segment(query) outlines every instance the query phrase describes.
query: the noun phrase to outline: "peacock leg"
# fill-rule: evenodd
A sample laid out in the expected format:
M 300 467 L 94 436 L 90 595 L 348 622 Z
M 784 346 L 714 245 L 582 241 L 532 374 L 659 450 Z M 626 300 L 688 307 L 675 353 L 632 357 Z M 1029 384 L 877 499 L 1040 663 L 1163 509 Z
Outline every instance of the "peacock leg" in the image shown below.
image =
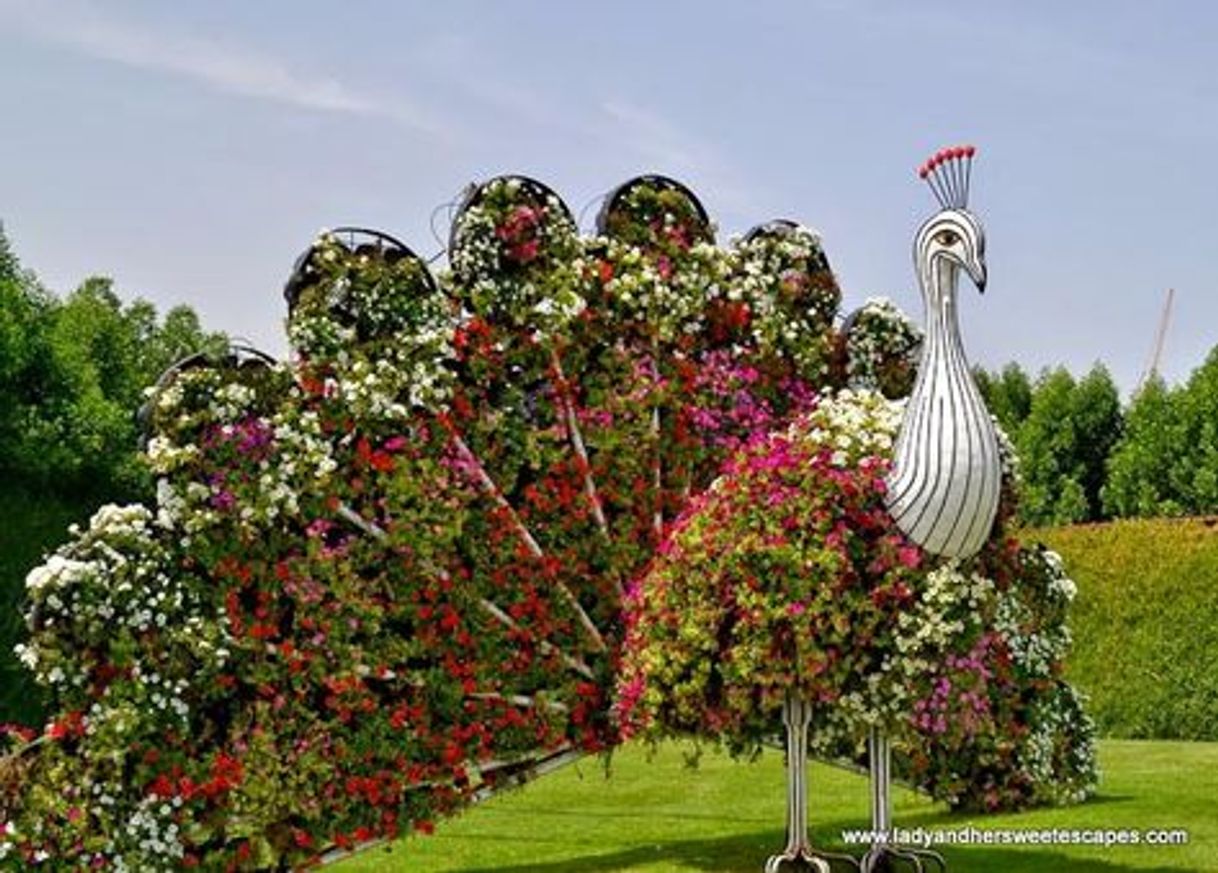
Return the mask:
M 811 844 L 807 826 L 807 758 L 808 734 L 812 711 L 810 703 L 796 694 L 789 694 L 784 702 L 783 717 L 786 734 L 787 786 L 787 841 L 785 850 L 768 858 L 764 873 L 778 873 L 785 865 L 814 870 L 818 873 L 832 873 L 832 862 L 837 861 L 848 864 L 852 869 L 857 869 L 857 862 L 849 856 L 817 851 Z
M 878 728 L 872 728 L 868 737 L 868 752 L 871 794 L 871 829 L 873 837 L 872 845 L 861 861 L 861 873 L 886 873 L 906 865 L 916 873 L 923 873 L 928 862 L 938 868 L 941 873 L 946 873 L 947 866 L 942 856 L 931 850 L 896 844 L 892 838 L 891 755 L 891 742 L 888 736 Z

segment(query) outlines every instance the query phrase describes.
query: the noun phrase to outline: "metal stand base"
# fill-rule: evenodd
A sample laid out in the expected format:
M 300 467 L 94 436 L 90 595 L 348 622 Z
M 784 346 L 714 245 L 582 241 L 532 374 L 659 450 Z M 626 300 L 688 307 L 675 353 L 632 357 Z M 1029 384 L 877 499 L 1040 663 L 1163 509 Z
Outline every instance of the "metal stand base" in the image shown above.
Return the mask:
M 888 873 L 907 868 L 916 873 L 924 873 L 931 865 L 941 873 L 947 872 L 946 860 L 939 854 L 931 850 L 894 844 L 889 838 L 892 831 L 891 764 L 891 741 L 879 728 L 872 728 L 868 737 L 868 758 L 871 785 L 872 829 L 875 840 L 860 862 L 860 873 Z
M 817 850 L 811 844 L 807 828 L 807 749 L 808 729 L 812 713 L 810 703 L 791 694 L 784 702 L 783 718 L 786 734 L 787 773 L 788 780 L 787 811 L 787 843 L 784 852 L 769 857 L 764 868 L 765 873 L 776 873 L 789 866 L 795 869 L 813 870 L 817 873 L 832 873 L 834 864 L 846 865 L 852 870 L 859 870 L 858 861 L 851 856 Z
M 946 873 L 947 867 L 945 859 L 936 852 L 931 850 L 888 844 L 873 846 L 862 858 L 860 867 L 861 873 L 894 873 L 899 870 L 908 869 L 916 873 L 925 873 L 933 867 L 941 873 Z

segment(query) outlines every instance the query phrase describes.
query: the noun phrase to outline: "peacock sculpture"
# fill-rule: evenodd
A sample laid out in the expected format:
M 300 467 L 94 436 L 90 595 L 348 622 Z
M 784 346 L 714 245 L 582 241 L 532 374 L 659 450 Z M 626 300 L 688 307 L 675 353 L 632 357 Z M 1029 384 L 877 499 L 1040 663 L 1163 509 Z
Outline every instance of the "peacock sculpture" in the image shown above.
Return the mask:
M 897 526 L 913 541 L 933 554 L 959 558 L 972 557 L 989 537 L 999 505 L 1001 474 L 998 439 L 992 420 L 970 371 L 959 332 L 957 290 L 960 273 L 965 272 L 982 292 L 986 286 L 985 239 L 980 221 L 966 209 L 974 147 L 968 146 L 940 151 L 921 168 L 918 174 L 928 181 L 943 207 L 918 230 L 914 246 L 914 261 L 926 316 L 925 340 L 917 377 L 897 443 L 887 503 Z
M 943 208 L 919 229 L 913 254 L 926 306 L 926 331 L 913 390 L 903 409 L 872 392 L 827 393 L 785 431 L 760 437 L 725 465 L 720 479 L 679 518 L 658 558 L 632 594 L 622 695 L 624 722 L 649 735 L 707 734 L 739 751 L 755 748 L 780 715 L 787 734 L 788 786 L 787 846 L 768 860 L 767 872 L 798 863 L 828 873 L 836 864 L 856 867 L 854 859 L 814 848 L 807 827 L 806 748 L 846 748 L 865 740 L 871 786 L 873 844 L 856 866 L 867 873 L 903 863 L 916 870 L 947 865 L 935 851 L 898 845 L 891 833 L 892 730 L 906 743 L 905 773 L 927 766 L 927 745 L 943 743 L 953 724 L 962 728 L 955 753 L 966 757 L 984 734 L 1004 731 L 990 720 L 1020 694 L 1045 695 L 1034 705 L 1077 712 L 1077 702 L 1067 685 L 990 681 L 1027 642 L 1006 617 L 1042 596 L 1043 572 L 1060 573 L 1058 559 L 1021 547 L 1003 530 L 1015 498 L 1010 448 L 1004 448 L 967 365 L 956 316 L 956 285 L 963 270 L 983 289 L 986 277 L 982 226 L 966 208 L 972 146 L 941 151 L 921 169 Z M 1049 744 L 1071 746 L 1072 761 L 1060 761 L 1049 781 L 1086 785 L 1086 755 L 1072 738 L 1055 735 Z
M 535 179 L 503 176 L 470 188 L 456 212 L 441 274 L 391 235 L 354 228 L 325 233 L 300 258 L 285 289 L 292 360 L 281 364 L 241 347 L 219 360 L 192 359 L 169 371 L 150 392 L 145 414 L 156 499 L 126 507 L 105 507 L 27 579 L 29 639 L 18 654 L 50 692 L 54 716 L 40 732 L 11 729 L 0 765 L 0 869 L 52 859 L 63 869 L 276 869 L 324 859 L 431 824 L 488 795 L 619 743 L 664 681 L 639 674 L 642 585 L 720 472 L 789 426 L 827 412 L 825 398 L 852 385 L 900 395 L 913 383 L 917 333 L 889 306 L 875 302 L 839 324 L 840 293 L 816 234 L 788 221 L 761 225 L 732 247 L 717 247 L 706 212 L 684 185 L 645 175 L 607 196 L 594 235 L 583 237 L 561 199 Z M 933 730 L 947 710 L 935 709 L 925 736 L 933 753 L 908 775 L 926 790 L 968 803 L 993 793 L 993 807 L 1044 799 L 1047 786 L 1085 787 L 1089 752 L 1082 716 L 1032 778 L 1017 759 L 960 758 L 956 733 Z M 867 529 L 913 586 L 922 553 L 879 521 Z M 1072 697 L 1054 675 L 1057 650 L 1028 699 L 1056 718 Z M 1061 624 L 1062 605 L 1047 594 L 1010 621 L 1051 631 Z M 1011 578 L 1030 575 L 1018 550 L 997 551 L 992 562 Z M 978 635 L 961 657 L 982 663 L 990 651 Z M 770 738 L 781 730 L 776 709 L 755 723 Z M 1048 589 L 1065 577 L 1036 564 Z M 882 467 L 869 465 L 867 483 L 881 482 Z
M 893 468 L 888 478 L 885 501 L 897 528 L 928 553 L 953 559 L 971 559 L 990 537 L 999 507 L 1002 473 L 997 431 L 970 371 L 958 328 L 957 289 L 960 272 L 966 273 L 983 293 L 986 284 L 985 239 L 980 221 L 966 209 L 975 147 L 964 146 L 939 151 L 919 169 L 919 176 L 928 182 L 942 209 L 923 224 L 914 240 L 914 264 L 924 303 L 926 329 L 917 379 L 907 405 L 894 452 Z M 889 856 L 911 859 L 919 870 L 923 858 L 946 870 L 944 859 L 932 850 L 894 847 L 887 836 L 892 830 L 890 783 L 891 742 L 881 727 L 873 726 L 869 735 L 868 754 L 872 792 L 872 829 L 877 841 L 862 863 L 863 873 L 870 873 Z

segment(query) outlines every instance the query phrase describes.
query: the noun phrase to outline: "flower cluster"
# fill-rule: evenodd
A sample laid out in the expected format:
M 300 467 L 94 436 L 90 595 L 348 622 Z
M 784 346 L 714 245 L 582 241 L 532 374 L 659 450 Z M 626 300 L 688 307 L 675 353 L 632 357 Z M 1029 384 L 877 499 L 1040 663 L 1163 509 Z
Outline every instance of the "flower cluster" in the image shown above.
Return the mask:
M 587 294 L 592 301 L 603 295 L 605 308 L 621 319 L 624 330 L 645 332 L 658 341 L 673 344 L 705 331 L 708 319 L 707 298 L 719 296 L 721 287 L 730 277 L 730 262 L 711 243 L 699 242 L 682 251 L 680 255 L 658 253 L 655 249 L 639 247 L 615 238 L 602 238 L 594 242 L 593 251 L 597 256 L 590 264 L 589 273 L 594 285 Z M 674 242 L 669 245 L 675 249 L 681 244 Z
M 327 230 L 321 232 L 305 257 L 313 280 L 300 289 L 293 303 L 288 335 L 295 350 L 305 357 L 340 358 L 355 342 L 387 348 L 406 346 L 418 353 L 442 354 L 451 331 L 452 311 L 448 300 L 439 294 L 425 265 L 407 251 L 385 242 L 359 244 L 353 249 Z
M 988 809 L 1079 799 L 1095 786 L 1093 728 L 1060 672 L 1070 642 L 1065 611 L 1074 590 L 1055 555 L 998 537 L 969 565 L 934 560 L 898 535 L 883 506 L 884 483 L 901 407 L 871 391 L 830 394 L 786 430 L 749 443 L 723 467 L 723 476 L 685 512 L 632 592 L 618 706 L 626 730 L 652 738 L 692 734 L 711 737 L 738 753 L 753 753 L 774 734 L 784 696 L 792 691 L 815 703 L 814 746 L 823 754 L 855 755 L 867 730 L 882 725 L 897 742 L 898 766 L 908 778 L 955 806 Z
M 922 337 L 921 331 L 890 301 L 884 298 L 871 298 L 850 316 L 843 328 L 848 383 L 851 387 L 878 390 L 889 398 L 906 396 L 913 387 Z
M 714 229 L 691 194 L 676 183 L 661 177 L 640 177 L 617 190 L 606 207 L 601 223 L 605 235 L 660 257 L 677 258 L 697 245 L 713 243 Z
M 0 851 L 23 861 L 37 860 L 39 852 L 80 864 L 135 870 L 174 870 L 185 857 L 187 835 L 201 807 L 186 808 L 181 798 L 147 793 L 132 750 L 189 735 L 221 674 L 229 667 L 234 641 L 226 625 L 217 621 L 209 585 L 171 545 L 158 538 L 152 512 L 143 506 L 102 506 L 86 529 L 27 575 L 28 619 L 33 633 L 30 643 L 19 646 L 19 656 L 59 702 L 60 715 L 45 727 L 37 760 L 28 764 L 25 815 L 7 823 L 8 836 Z
M 755 439 L 730 461 L 723 474 L 677 523 L 628 605 L 629 632 L 623 676 L 622 719 L 629 726 L 709 733 L 732 742 L 759 742 L 771 733 L 783 698 L 792 691 L 829 708 L 846 703 L 870 723 L 890 722 L 900 703 L 890 695 L 900 688 L 883 680 L 885 653 L 895 650 L 899 616 L 912 604 L 914 573 L 924 558 L 894 531 L 883 507 L 883 478 L 888 466 L 878 454 L 890 446 L 895 413 L 880 395 L 844 393 L 827 399 L 785 431 Z
M 828 378 L 833 351 L 833 325 L 841 300 L 841 293 L 824 254 L 819 237 L 804 227 L 784 227 L 780 230 L 756 232 L 735 247 L 735 273 L 728 287 L 717 322 L 728 327 L 739 327 L 741 333 L 765 354 L 793 360 L 801 377 L 818 385 Z
M 565 207 L 552 192 L 535 182 L 517 177 L 499 177 L 476 188 L 455 220 L 453 245 L 450 256 L 454 285 L 462 302 L 477 317 L 530 326 L 547 333 L 559 328 L 581 311 L 584 303 L 575 286 L 581 270 L 577 229 Z

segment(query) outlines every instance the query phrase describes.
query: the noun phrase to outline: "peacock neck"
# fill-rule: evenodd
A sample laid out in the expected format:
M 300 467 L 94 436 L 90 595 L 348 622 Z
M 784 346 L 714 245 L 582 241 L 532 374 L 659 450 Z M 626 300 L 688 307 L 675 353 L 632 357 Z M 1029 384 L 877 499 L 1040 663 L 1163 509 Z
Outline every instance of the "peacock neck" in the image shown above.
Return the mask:
M 924 300 L 926 332 L 924 343 L 924 357 L 931 358 L 952 357 L 965 358 L 960 334 L 956 301 L 960 268 L 954 262 L 944 257 L 933 257 L 918 272 Z

